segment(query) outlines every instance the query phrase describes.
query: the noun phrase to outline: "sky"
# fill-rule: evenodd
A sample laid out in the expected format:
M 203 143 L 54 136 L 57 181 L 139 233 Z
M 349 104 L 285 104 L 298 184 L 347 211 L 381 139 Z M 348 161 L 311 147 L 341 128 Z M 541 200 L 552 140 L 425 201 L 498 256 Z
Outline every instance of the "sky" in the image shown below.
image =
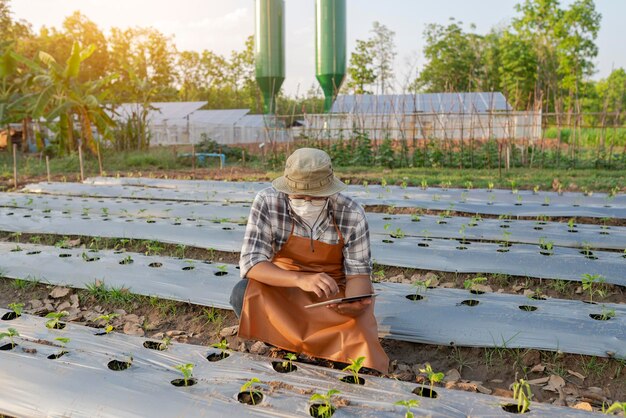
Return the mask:
M 246 38 L 254 33 L 254 0 L 11 0 L 10 5 L 14 18 L 26 20 L 37 30 L 43 25 L 60 28 L 65 18 L 78 9 L 107 34 L 111 27 L 152 27 L 173 38 L 178 50 L 211 50 L 219 54 L 229 55 L 230 51 L 243 49 Z M 506 26 L 516 14 L 514 7 L 520 0 L 347 0 L 348 54 L 353 50 L 356 39 L 368 39 L 374 21 L 378 21 L 394 31 L 397 54 L 395 70 L 398 89 L 409 78 L 415 78 L 411 68 L 419 69 L 423 64 L 424 30 L 428 23 L 448 24 L 450 16 L 465 23 L 468 31 L 470 22 L 476 24 L 476 33 L 484 34 L 496 26 Z M 283 87 L 287 94 L 303 96 L 312 86 L 316 86 L 314 60 L 314 0 L 285 0 L 286 19 L 286 77 Z M 596 10 L 602 14 L 601 28 L 596 42 L 599 48 L 599 54 L 596 60 L 598 72 L 592 78 L 599 79 L 608 76 L 613 68 L 626 68 L 626 29 L 622 20 L 626 13 L 626 0 L 596 0 Z M 561 0 L 563 7 L 571 4 L 574 0 Z

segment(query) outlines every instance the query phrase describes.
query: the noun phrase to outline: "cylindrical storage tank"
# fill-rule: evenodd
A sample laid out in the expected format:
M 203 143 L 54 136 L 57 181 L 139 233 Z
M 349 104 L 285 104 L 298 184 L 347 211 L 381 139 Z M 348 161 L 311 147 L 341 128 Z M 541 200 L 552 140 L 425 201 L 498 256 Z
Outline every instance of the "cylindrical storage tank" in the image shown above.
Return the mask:
M 324 91 L 325 99 L 325 112 L 329 111 L 345 77 L 347 52 L 346 9 L 346 0 L 317 0 L 315 5 L 316 11 L 316 77 Z
M 285 25 L 284 6 L 284 0 L 255 0 L 255 69 L 256 80 L 263 95 L 265 113 L 275 113 L 275 97 L 281 87 L 285 77 L 285 46 L 284 29 Z

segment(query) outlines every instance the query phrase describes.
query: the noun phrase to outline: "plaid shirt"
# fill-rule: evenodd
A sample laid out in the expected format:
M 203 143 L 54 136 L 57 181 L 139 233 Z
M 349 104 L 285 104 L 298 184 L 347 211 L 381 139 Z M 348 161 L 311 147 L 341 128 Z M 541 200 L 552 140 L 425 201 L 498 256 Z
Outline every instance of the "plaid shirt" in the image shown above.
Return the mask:
M 311 230 L 297 215 L 292 214 L 287 195 L 270 187 L 259 192 L 255 198 L 251 208 L 239 261 L 241 278 L 245 277 L 248 271 L 259 262 L 271 261 L 273 257 L 282 247 L 289 237 L 294 222 L 294 235 L 302 237 L 311 238 Z M 315 230 L 313 239 L 330 244 L 335 244 L 339 243 L 339 237 L 332 221 L 333 216 L 343 237 L 344 272 L 346 276 L 357 275 L 370 275 L 372 270 L 369 233 L 368 225 L 363 208 L 350 198 L 339 193 L 330 197 L 326 217 Z

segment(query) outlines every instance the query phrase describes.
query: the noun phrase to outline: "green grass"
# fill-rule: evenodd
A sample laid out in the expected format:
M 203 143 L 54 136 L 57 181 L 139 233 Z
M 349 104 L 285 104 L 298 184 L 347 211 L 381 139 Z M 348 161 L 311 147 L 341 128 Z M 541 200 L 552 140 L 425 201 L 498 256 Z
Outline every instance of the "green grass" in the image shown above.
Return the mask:
M 96 282 L 86 286 L 87 293 L 99 302 L 102 303 L 113 303 L 123 305 L 129 305 L 137 300 L 138 296 L 130 292 L 129 289 L 122 287 L 108 287 L 103 283 Z
M 537 185 L 541 191 L 552 190 L 553 179 L 558 179 L 565 190 L 609 191 L 616 187 L 622 189 L 626 188 L 626 170 L 595 168 L 558 169 L 524 168 L 513 168 L 508 171 L 495 168 L 473 169 L 464 169 L 444 167 L 435 168 L 429 167 L 388 169 L 380 166 L 343 166 L 335 168 L 338 176 L 353 184 L 360 184 L 364 181 L 374 184 L 379 184 L 383 181 L 395 185 L 421 186 L 424 180 L 431 187 L 438 187 L 447 183 L 452 187 L 465 187 L 470 181 L 473 188 L 487 188 L 490 182 L 497 188 L 511 189 L 511 181 L 515 182 L 516 188 L 531 190 Z M 175 155 L 173 149 L 161 148 L 153 148 L 148 151 L 115 152 L 108 149 L 103 156 L 105 174 L 111 176 L 122 175 L 147 176 L 152 170 L 191 170 L 190 160 L 179 159 Z M 51 158 L 51 173 L 58 180 L 77 181 L 79 171 L 78 158 L 75 154 L 70 156 Z M 38 154 L 19 155 L 18 176 L 46 176 L 45 158 L 40 158 Z M 255 163 L 256 174 L 246 173 L 245 180 L 250 181 L 270 179 L 282 175 L 282 164 L 274 170 L 268 170 Z M 7 152 L 0 152 L 0 180 L 11 180 L 13 172 L 11 154 Z M 85 162 L 85 176 L 99 175 L 97 160 L 90 155 Z M 228 167 L 237 167 L 237 163 L 233 164 L 229 163 Z M 218 163 L 209 160 L 209 164 Z

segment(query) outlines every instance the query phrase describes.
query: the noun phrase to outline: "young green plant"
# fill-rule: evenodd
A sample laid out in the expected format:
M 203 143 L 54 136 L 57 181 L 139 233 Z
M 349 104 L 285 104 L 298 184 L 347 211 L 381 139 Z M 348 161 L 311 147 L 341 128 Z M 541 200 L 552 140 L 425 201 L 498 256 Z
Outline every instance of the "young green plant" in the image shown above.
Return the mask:
M 359 373 L 360 369 L 363 367 L 363 363 L 366 357 L 362 356 L 355 359 L 349 359 L 350 363 L 350 364 L 343 369 L 341 370 L 345 371 L 349 371 L 351 373 L 353 380 L 355 384 L 360 384 L 361 378 L 360 380 Z
M 332 404 L 332 397 L 335 395 L 340 393 L 340 391 L 333 389 L 329 389 L 326 394 L 322 394 L 314 393 L 310 398 L 310 402 L 317 402 L 317 411 L 316 416 L 320 418 L 329 418 L 332 416 L 334 408 Z
M 58 329 L 59 327 L 60 322 L 61 318 L 62 318 L 69 315 L 67 311 L 63 311 L 59 312 L 50 312 L 44 317 L 49 319 L 48 320 L 45 324 L 47 328 L 52 329 Z
M 404 400 L 396 401 L 393 405 L 404 406 L 406 409 L 404 417 L 407 418 L 414 418 L 414 415 L 410 408 L 417 407 L 421 404 L 420 403 L 419 401 L 415 399 L 410 399 L 412 400 Z
M 525 379 L 520 379 L 513 384 L 513 397 L 517 404 L 518 411 L 521 415 L 528 411 L 531 403 L 532 393 L 529 383 Z
M 434 383 L 441 382 L 445 375 L 441 372 L 437 372 L 439 373 L 434 372 L 430 364 L 426 363 L 424 369 L 419 369 L 420 373 L 425 373 L 430 383 L 430 396 L 433 397 L 433 391 Z
M 255 405 L 255 393 L 260 393 L 259 389 L 253 385 L 256 383 L 260 383 L 260 382 L 259 378 L 253 377 L 242 385 L 240 389 L 240 392 L 244 392 L 248 391 L 250 399 L 252 405 Z
M 113 319 L 120 316 L 121 315 L 114 313 L 110 313 L 112 314 L 107 314 L 101 315 L 94 319 L 97 321 L 101 320 L 105 321 L 105 333 L 108 334 L 113 331 L 113 327 L 110 323 Z
M 584 291 L 588 291 L 590 296 L 590 302 L 593 303 L 593 296 L 597 294 L 600 297 L 605 297 L 605 292 L 599 286 L 605 282 L 605 278 L 598 274 L 582 274 L 582 287 Z
M 18 331 L 14 328 L 8 328 L 7 332 L 0 333 L 0 339 L 1 341 L 4 337 L 9 338 L 12 347 L 15 347 L 14 337 L 16 337 L 20 335 Z
M 16 317 L 22 316 L 21 315 L 23 311 L 24 304 L 22 303 L 12 303 L 7 306 L 12 310 Z
M 185 363 L 187 364 L 182 364 L 175 366 L 175 369 L 179 371 L 183 374 L 184 386 L 188 386 L 189 382 L 193 377 L 193 371 L 194 365 L 190 363 Z
M 287 360 L 284 360 L 281 364 L 283 369 L 287 369 L 290 373 L 293 369 L 293 361 L 297 360 L 297 356 L 292 353 L 288 353 L 283 357 Z

